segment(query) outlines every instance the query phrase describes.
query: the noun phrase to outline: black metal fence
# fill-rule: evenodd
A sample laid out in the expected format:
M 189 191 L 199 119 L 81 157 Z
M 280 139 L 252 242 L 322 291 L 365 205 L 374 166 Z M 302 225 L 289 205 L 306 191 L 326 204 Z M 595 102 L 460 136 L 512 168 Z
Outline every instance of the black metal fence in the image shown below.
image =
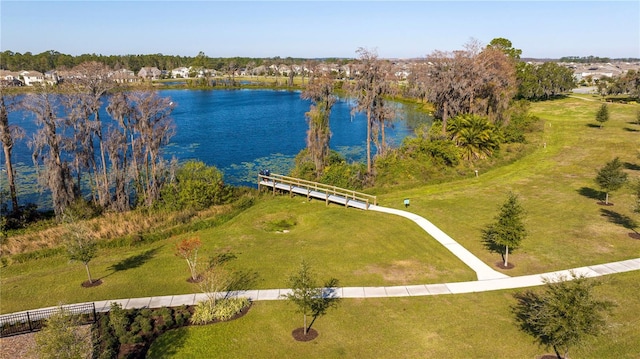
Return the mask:
M 43 309 L 4 315 L 0 315 L 0 337 L 5 337 L 40 330 L 47 318 L 61 310 L 66 314 L 72 316 L 76 319 L 78 324 L 87 324 L 94 323 L 97 319 L 95 307 L 95 303 L 88 303 L 86 304 L 81 304 L 67 305 L 55 308 Z

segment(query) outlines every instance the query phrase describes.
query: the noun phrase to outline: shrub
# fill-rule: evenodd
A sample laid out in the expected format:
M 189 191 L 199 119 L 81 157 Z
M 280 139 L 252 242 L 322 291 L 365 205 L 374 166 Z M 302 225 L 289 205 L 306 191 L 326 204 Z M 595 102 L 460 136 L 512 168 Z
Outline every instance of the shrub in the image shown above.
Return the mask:
M 161 201 L 164 208 L 172 210 L 181 209 L 186 209 L 201 210 L 213 205 L 226 203 L 231 199 L 232 189 L 224 184 L 222 174 L 215 166 L 206 166 L 203 162 L 197 161 L 188 161 L 181 166 L 176 173 L 175 180 L 171 183 L 164 186 L 161 192 Z
M 110 327 L 113 329 L 114 333 L 120 342 L 128 342 L 124 339 L 128 336 L 129 317 L 127 311 L 123 309 L 118 303 L 112 303 L 109 316 Z
M 93 218 L 99 216 L 102 212 L 101 208 L 100 208 L 93 203 L 80 198 L 73 201 L 70 205 L 66 207 L 65 212 L 73 218 L 80 220 L 85 220 Z
M 221 300 L 218 300 L 214 308 L 214 315 L 215 319 L 223 321 L 228 320 L 242 311 L 242 310 L 250 305 L 250 299 L 243 297 L 237 298 L 229 298 Z
M 185 325 L 189 321 L 192 314 L 191 313 L 186 305 L 182 305 L 182 306 L 173 310 L 174 319 L 175 321 L 175 325 L 179 327 Z
M 240 297 L 238 298 L 228 298 L 217 300 L 214 305 L 213 300 L 206 300 L 198 303 L 191 318 L 191 322 L 194 324 L 199 325 L 211 323 L 215 321 L 223 321 L 231 319 L 234 316 L 250 305 L 250 301 L 248 298 Z
M 197 325 L 201 325 L 210 323 L 215 320 L 214 311 L 214 307 L 212 301 L 208 300 L 198 302 L 195 308 L 194 312 L 190 319 L 191 323 Z
M 101 359 L 111 359 L 117 356 L 119 346 L 119 342 L 110 326 L 110 320 L 108 315 L 102 315 L 98 321 L 93 325 L 92 329 L 94 353 L 94 358 Z

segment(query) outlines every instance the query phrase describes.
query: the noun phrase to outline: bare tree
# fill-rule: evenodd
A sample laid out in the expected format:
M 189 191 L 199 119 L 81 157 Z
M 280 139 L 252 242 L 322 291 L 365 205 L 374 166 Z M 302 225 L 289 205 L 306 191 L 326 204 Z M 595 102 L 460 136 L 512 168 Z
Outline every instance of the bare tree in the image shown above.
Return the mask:
M 118 92 L 109 98 L 109 103 L 106 109 L 109 114 L 119 126 L 110 126 L 107 132 L 105 144 L 109 157 L 111 165 L 111 169 L 114 185 L 114 199 L 111 205 L 117 211 L 127 211 L 130 207 L 130 179 L 139 177 L 137 173 L 138 168 L 134 154 L 135 140 L 133 125 L 131 121 L 131 108 L 128 102 L 126 92 Z
M 6 94 L 3 88 L 0 88 L 0 141 L 2 142 L 5 160 L 6 171 L 7 175 L 13 212 L 18 211 L 18 201 L 17 192 L 15 184 L 15 174 L 12 161 L 12 151 L 15 139 L 21 139 L 24 135 L 24 131 L 18 126 L 9 124 L 8 115 L 10 111 L 14 108 L 15 103 L 15 97 Z
M 505 122 L 504 114 L 516 90 L 515 69 L 515 60 L 499 49 L 492 46 L 482 49 L 480 45 L 475 39 L 465 45 L 465 49 L 451 52 L 435 51 L 426 58 L 427 65 L 421 73 L 422 79 L 418 80 L 424 87 L 426 91 L 426 98 L 436 106 L 435 116 L 442 119 L 444 133 L 448 119 L 458 115 L 470 113 L 488 117 L 494 122 Z
M 331 110 L 336 100 L 333 94 L 333 80 L 327 76 L 322 76 L 309 83 L 301 95 L 302 98 L 311 100 L 312 104 L 310 110 L 305 115 L 307 119 L 309 126 L 307 133 L 307 148 L 316 168 L 316 177 L 320 177 L 324 169 L 327 158 L 329 154 L 329 144 L 331 136 L 329 121 Z
M 74 128 L 80 132 L 76 137 L 81 140 L 75 142 L 78 147 L 76 149 L 81 155 L 84 165 L 90 166 L 93 172 L 98 203 L 105 208 L 110 200 L 109 191 L 110 186 L 106 158 L 106 152 L 103 134 L 103 128 L 100 116 L 100 111 L 103 97 L 117 85 L 109 76 L 111 69 L 104 64 L 94 61 L 82 63 L 71 70 L 74 75 L 67 84 L 68 91 L 67 98 L 67 106 Z M 97 142 L 99 154 L 97 160 L 93 149 Z M 87 122 L 77 124 L 78 121 Z
M 429 65 L 428 70 L 424 73 L 427 90 L 427 100 L 434 104 L 436 109 L 434 116 L 442 119 L 444 133 L 446 130 L 448 118 L 454 117 L 458 114 L 468 112 L 465 106 L 471 102 L 470 95 L 468 89 L 471 76 L 468 74 L 472 67 L 472 61 L 468 53 L 463 51 L 449 52 L 435 51 L 426 58 Z
M 107 138 L 107 149 L 110 158 L 115 179 L 115 203 L 113 203 L 114 209 L 121 211 L 128 209 L 130 205 L 130 190 L 129 185 L 132 178 L 137 181 L 140 177 L 139 167 L 137 163 L 137 151 L 135 131 L 135 119 L 132 117 L 133 107 L 129 102 L 128 95 L 124 92 L 118 92 L 109 98 L 109 103 L 106 110 L 118 125 L 118 128 L 113 127 L 108 131 Z
M 162 169 L 164 162 L 161 155 L 162 147 L 168 143 L 174 133 L 174 125 L 170 116 L 173 109 L 173 103 L 167 98 L 160 97 L 157 92 L 145 91 L 130 93 L 131 119 L 138 138 L 136 145 L 132 145 L 133 149 L 133 156 L 137 156 L 141 161 L 137 163 L 140 169 L 136 171 L 140 174 L 138 180 L 143 192 L 146 206 L 151 206 L 158 199 L 161 187 L 164 181 Z
M 384 128 L 393 118 L 394 113 L 391 108 L 385 105 L 384 97 L 390 94 L 391 90 L 388 79 L 390 72 L 390 64 L 385 61 L 379 60 L 377 53 L 360 47 L 357 51 L 359 55 L 359 65 L 355 79 L 355 83 L 350 87 L 350 92 L 357 102 L 357 105 L 352 110 L 356 112 L 364 112 L 367 119 L 367 171 L 370 175 L 372 171 L 372 151 L 371 142 L 373 141 L 376 147 L 378 155 L 384 155 L 387 149 Z
M 59 108 L 59 104 L 53 93 L 44 87 L 35 92 L 28 94 L 23 106 L 34 115 L 36 124 L 39 128 L 30 143 L 33 153 L 34 164 L 38 170 L 41 161 L 44 165 L 44 171 L 38 171 L 40 181 L 51 190 L 54 212 L 59 219 L 64 210 L 75 198 L 75 192 L 68 163 L 62 158 L 63 142 L 62 132 L 64 134 L 63 121 L 57 115 Z

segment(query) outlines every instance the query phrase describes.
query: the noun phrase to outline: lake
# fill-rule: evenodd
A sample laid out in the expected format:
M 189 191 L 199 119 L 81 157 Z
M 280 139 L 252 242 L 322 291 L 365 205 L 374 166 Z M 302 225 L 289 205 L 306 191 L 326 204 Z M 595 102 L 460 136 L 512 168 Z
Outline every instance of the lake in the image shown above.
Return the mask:
M 180 161 L 198 159 L 209 165 L 214 165 L 223 172 L 226 183 L 256 187 L 257 173 L 262 169 L 270 169 L 272 173 L 286 174 L 292 169 L 295 155 L 306 146 L 307 123 L 304 114 L 309 110 L 310 102 L 300 98 L 300 91 L 253 90 L 163 90 L 158 93 L 162 96 L 171 98 L 175 105 L 172 116 L 176 126 L 176 133 L 164 154 L 167 159 L 175 157 Z M 365 161 L 366 119 L 363 114 L 350 115 L 352 103 L 340 98 L 331 110 L 330 125 L 332 134 L 330 146 L 345 156 L 348 161 Z M 11 113 L 10 123 L 19 125 L 25 129 L 27 137 L 15 144 L 13 156 L 17 174 L 20 203 L 32 202 L 43 208 L 50 207 L 47 193 L 37 193 L 40 187 L 37 183 L 27 142 L 36 129 L 31 118 L 22 113 Z M 431 120 L 428 115 L 416 112 L 412 107 L 394 102 L 398 116 L 393 127 L 387 129 L 387 137 L 393 147 L 398 146 L 405 137 L 412 135 L 415 127 Z M 6 176 L 2 174 L 2 187 L 6 188 Z M 4 169 L 4 157 L 1 165 Z M 103 113 L 103 119 L 108 117 Z

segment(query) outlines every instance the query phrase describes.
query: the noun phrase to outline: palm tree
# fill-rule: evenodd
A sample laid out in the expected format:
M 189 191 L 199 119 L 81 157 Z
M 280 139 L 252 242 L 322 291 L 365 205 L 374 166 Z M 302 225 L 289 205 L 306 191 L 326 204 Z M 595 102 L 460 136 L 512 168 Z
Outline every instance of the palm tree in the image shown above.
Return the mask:
M 488 158 L 498 149 L 502 139 L 499 129 L 486 118 L 470 114 L 455 116 L 447 125 L 447 132 L 449 136 L 461 150 L 463 159 L 470 161 L 478 159 Z

